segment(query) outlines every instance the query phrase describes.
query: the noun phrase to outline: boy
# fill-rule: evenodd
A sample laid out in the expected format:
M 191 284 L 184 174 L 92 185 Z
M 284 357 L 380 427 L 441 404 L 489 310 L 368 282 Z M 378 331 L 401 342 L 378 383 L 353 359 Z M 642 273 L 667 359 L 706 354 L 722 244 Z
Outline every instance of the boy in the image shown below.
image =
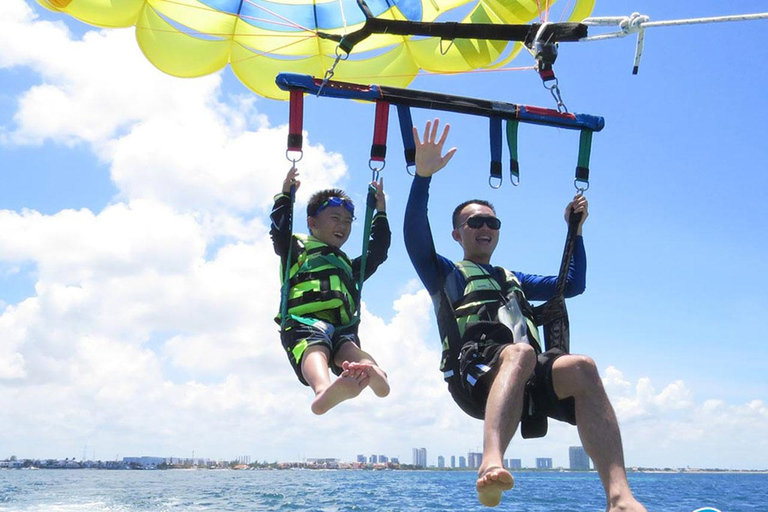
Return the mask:
M 360 348 L 357 313 L 360 299 L 357 286 L 360 277 L 361 257 L 350 260 L 340 248 L 348 239 L 354 217 L 354 205 L 347 195 L 340 189 L 327 189 L 314 193 L 307 204 L 307 222 L 310 235 L 290 235 L 290 220 L 292 213 L 291 188 L 299 189 L 298 170 L 291 167 L 283 183 L 282 193 L 276 196 L 271 218 L 271 235 L 275 251 L 281 257 L 282 269 L 290 265 L 290 289 L 288 294 L 287 314 L 281 329 L 281 340 L 299 380 L 313 389 L 316 395 L 310 409 L 316 414 L 323 414 L 343 401 L 355 397 L 368 385 L 378 397 L 386 397 L 390 391 L 386 373 L 378 367 L 374 359 Z M 373 221 L 365 271 L 366 280 L 386 260 L 391 234 L 387 220 L 383 181 L 376 183 L 376 214 Z M 339 378 L 331 382 L 329 366 Z

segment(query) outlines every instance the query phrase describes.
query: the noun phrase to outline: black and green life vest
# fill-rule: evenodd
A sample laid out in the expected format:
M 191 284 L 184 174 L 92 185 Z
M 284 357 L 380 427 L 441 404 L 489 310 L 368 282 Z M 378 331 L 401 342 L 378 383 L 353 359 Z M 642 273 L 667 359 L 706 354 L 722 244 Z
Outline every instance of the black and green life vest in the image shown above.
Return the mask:
M 438 323 L 443 343 L 443 351 L 441 370 L 447 378 L 453 375 L 457 358 L 467 326 L 482 321 L 498 321 L 497 313 L 499 308 L 510 300 L 516 300 L 524 317 L 527 328 L 527 335 L 532 344 L 540 351 L 540 344 L 538 332 L 531 307 L 524 295 L 520 282 L 513 273 L 501 267 L 494 267 L 496 274 L 504 277 L 502 281 L 474 262 L 465 260 L 455 264 L 457 271 L 461 273 L 465 280 L 465 286 L 461 297 L 452 297 L 449 288 L 445 286 L 441 295 L 441 303 L 438 308 Z
M 298 321 L 325 320 L 337 326 L 349 326 L 356 322 L 358 286 L 353 276 L 352 262 L 343 252 L 326 244 L 312 235 L 292 235 L 293 252 L 298 256 L 288 272 L 290 288 L 288 294 L 287 315 Z

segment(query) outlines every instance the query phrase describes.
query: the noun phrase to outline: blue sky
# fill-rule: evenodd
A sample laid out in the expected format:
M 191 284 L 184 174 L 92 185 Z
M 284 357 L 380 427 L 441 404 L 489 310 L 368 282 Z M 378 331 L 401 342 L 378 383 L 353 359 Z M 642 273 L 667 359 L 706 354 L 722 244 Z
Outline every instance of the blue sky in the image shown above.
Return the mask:
M 255 97 L 228 71 L 191 81 L 166 77 L 144 61 L 128 30 L 99 31 L 21 0 L 9 1 L 0 28 L 0 100 L 0 406 L 17 414 L 3 417 L 0 456 L 78 456 L 85 444 L 102 454 L 182 456 L 190 452 L 216 458 L 249 454 L 261 460 L 385 453 L 410 461 L 410 447 L 426 446 L 431 456 L 461 454 L 480 446 L 480 424 L 461 416 L 448 397 L 437 370 L 439 346 L 429 303 L 404 252 L 400 227 L 410 179 L 402 166 L 398 128 L 392 123 L 385 185 L 394 238 L 388 261 L 366 286 L 362 340 L 392 377 L 393 395 L 384 402 L 367 395 L 318 420 L 309 413 L 310 392 L 295 381 L 281 351 L 271 318 L 276 309 L 277 267 L 266 233 L 270 201 L 288 167 L 283 155 L 288 104 Z M 595 135 L 591 161 L 590 216 L 584 229 L 588 258 L 587 292 L 569 303 L 573 351 L 596 359 L 622 423 L 628 465 L 764 468 L 768 453 L 768 356 L 762 318 L 768 307 L 768 278 L 763 266 L 768 243 L 763 210 L 768 202 L 764 121 L 767 117 L 765 21 L 649 29 L 639 75 L 631 75 L 635 38 L 561 46 L 556 69 L 569 110 L 605 116 L 606 129 Z M 470 196 L 494 201 L 505 226 L 494 263 L 532 273 L 549 274 L 557 271 L 565 229 L 561 211 L 572 196 L 578 134 L 569 131 L 521 125 L 521 186 L 492 190 L 487 186 L 488 147 L 486 122 L 467 116 L 439 116 L 453 125 L 449 143 L 460 148 L 450 165 L 433 180 L 430 214 L 439 253 L 459 259 L 459 248 L 450 238 L 449 215 L 455 205 Z M 370 175 L 367 167 L 373 105 L 308 97 L 305 104 L 304 194 L 321 186 L 340 185 L 361 201 Z M 418 77 L 410 87 L 547 107 L 553 102 L 533 71 Z M 626 15 L 636 10 L 657 20 L 768 11 L 768 2 L 635 2 L 598 2 L 593 15 Z M 565 465 L 568 445 L 579 443 L 574 428 L 558 425 L 545 441 L 513 441 L 509 457 L 550 456 Z M 354 422 L 368 422 L 378 433 L 355 432 L 338 437 L 339 429 Z M 318 437 L 292 442 L 305 425 L 319 433 Z M 414 110 L 418 125 L 436 114 Z M 358 232 L 346 248 L 355 255 L 360 241 Z M 528 55 L 521 55 L 514 64 L 529 65 Z

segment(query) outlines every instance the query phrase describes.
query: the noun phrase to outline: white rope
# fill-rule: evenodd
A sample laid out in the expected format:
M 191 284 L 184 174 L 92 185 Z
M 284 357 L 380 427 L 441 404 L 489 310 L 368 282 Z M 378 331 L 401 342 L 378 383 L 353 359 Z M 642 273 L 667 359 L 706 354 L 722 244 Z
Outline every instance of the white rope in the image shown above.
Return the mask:
M 585 42 L 622 37 L 636 33 L 643 29 L 664 26 L 673 26 L 697 24 L 755 20 L 768 19 L 768 13 L 762 13 L 686 19 L 677 20 L 657 21 L 651 22 L 649 16 L 634 13 L 630 16 L 620 17 L 600 17 L 588 18 L 582 21 L 583 24 L 594 26 L 619 26 L 619 31 L 582 38 L 580 41 Z
M 341 17 L 343 22 L 344 30 L 343 34 L 347 36 L 347 22 L 344 10 L 343 0 L 339 0 L 338 3 L 339 4 Z
M 596 17 L 583 20 L 583 24 L 591 26 L 618 26 L 620 30 L 586 37 L 579 40 L 583 42 L 587 42 L 625 37 L 636 33 L 638 36 L 633 69 L 633 74 L 637 74 L 644 43 L 645 29 L 657 27 L 729 22 L 768 19 L 768 13 L 763 13 L 709 17 L 651 22 L 649 17 L 636 12 L 629 16 L 621 17 Z

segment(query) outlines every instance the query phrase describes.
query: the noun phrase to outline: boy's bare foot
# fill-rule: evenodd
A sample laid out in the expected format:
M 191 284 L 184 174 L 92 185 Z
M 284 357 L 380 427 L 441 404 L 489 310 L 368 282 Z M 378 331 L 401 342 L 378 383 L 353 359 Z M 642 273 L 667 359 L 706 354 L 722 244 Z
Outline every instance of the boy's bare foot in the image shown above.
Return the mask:
M 384 397 L 388 396 L 390 389 L 386 373 L 381 368 L 374 364 L 365 362 L 345 362 L 342 364 L 342 368 L 349 371 L 359 371 L 363 372 L 370 377 L 370 381 L 369 385 L 376 395 L 380 397 Z
M 318 393 L 311 406 L 312 412 L 318 415 L 322 415 L 340 403 L 344 401 L 358 396 L 361 392 L 368 384 L 369 378 L 362 372 L 354 372 L 344 371 L 329 387 Z
M 514 487 L 514 478 L 508 471 L 499 466 L 491 466 L 481 470 L 476 485 L 479 500 L 481 504 L 490 507 L 495 507 L 501 502 L 502 492 L 510 489 Z

